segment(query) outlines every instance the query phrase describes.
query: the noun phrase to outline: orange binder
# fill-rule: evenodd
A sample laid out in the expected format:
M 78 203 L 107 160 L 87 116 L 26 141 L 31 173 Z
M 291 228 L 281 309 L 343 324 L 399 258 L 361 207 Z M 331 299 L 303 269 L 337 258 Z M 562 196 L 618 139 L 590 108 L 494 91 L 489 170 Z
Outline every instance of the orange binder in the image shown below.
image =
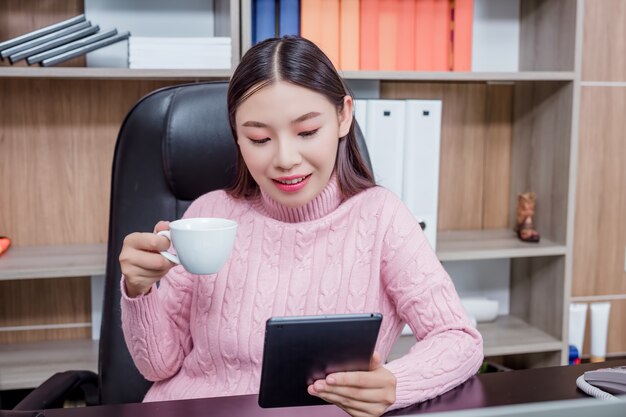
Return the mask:
M 360 0 L 340 0 L 340 19 L 339 50 L 339 69 L 350 71 L 359 69 L 360 43 Z
M 339 56 L 339 41 L 340 11 L 339 0 L 321 0 L 321 17 L 319 24 L 319 29 L 321 34 L 320 47 L 330 59 L 335 67 L 335 68 L 339 68 L 340 57 Z
M 452 43 L 452 67 L 453 71 L 471 71 L 472 67 L 472 41 L 473 19 L 473 10 L 474 0 L 451 0 L 452 8 L 453 23 L 452 30 L 453 34 Z
M 301 36 L 313 42 L 317 45 L 321 47 L 322 35 L 321 37 L 322 5 L 321 0 L 301 0 L 301 15 L 300 19 L 301 27 Z
M 379 7 L 379 69 L 385 71 L 393 71 L 397 70 L 398 29 L 400 0 L 385 0 L 380 2 Z
M 370 70 L 375 71 L 379 69 L 379 0 L 361 0 L 360 13 L 360 70 Z
M 415 70 L 420 71 L 448 71 L 452 68 L 450 67 L 451 21 L 449 0 L 416 0 L 415 17 L 416 24 L 415 33 L 415 45 L 416 49 L 415 58 Z
M 416 51 L 415 40 L 416 42 L 415 31 L 416 22 L 415 15 L 416 0 L 399 0 L 398 11 L 398 23 L 396 57 L 396 69 L 402 71 L 411 71 L 415 69 L 415 55 Z

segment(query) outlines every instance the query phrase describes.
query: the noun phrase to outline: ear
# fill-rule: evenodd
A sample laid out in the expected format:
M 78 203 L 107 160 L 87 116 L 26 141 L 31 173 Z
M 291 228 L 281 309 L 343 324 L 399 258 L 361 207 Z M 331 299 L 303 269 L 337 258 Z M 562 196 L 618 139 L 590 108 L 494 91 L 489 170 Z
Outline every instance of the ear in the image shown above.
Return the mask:
M 347 135 L 351 126 L 353 118 L 353 98 L 349 95 L 344 96 L 344 102 L 343 109 L 339 113 L 339 137 L 341 138 Z

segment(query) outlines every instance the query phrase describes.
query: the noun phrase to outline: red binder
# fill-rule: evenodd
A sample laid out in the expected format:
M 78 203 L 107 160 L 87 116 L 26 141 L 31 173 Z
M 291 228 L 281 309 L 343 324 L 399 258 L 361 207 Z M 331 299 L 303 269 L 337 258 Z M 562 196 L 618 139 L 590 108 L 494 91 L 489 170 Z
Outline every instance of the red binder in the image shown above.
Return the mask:
M 452 48 L 453 52 L 452 57 L 452 67 L 454 71 L 471 71 L 472 67 L 472 41 L 473 19 L 473 0 L 451 0 L 453 13 L 453 31 Z
M 360 70 L 370 70 L 374 71 L 379 70 L 379 0 L 361 0 L 361 7 L 360 11 L 361 15 L 360 28 Z
M 397 70 L 404 71 L 412 71 L 415 69 L 416 39 L 415 35 L 416 23 L 415 14 L 416 4 L 416 0 L 399 0 L 398 9 L 398 29 L 396 54 Z
M 415 18 L 416 22 L 415 37 L 416 41 L 415 70 L 420 71 L 449 71 L 451 68 L 450 63 L 451 29 L 449 0 L 416 0 Z

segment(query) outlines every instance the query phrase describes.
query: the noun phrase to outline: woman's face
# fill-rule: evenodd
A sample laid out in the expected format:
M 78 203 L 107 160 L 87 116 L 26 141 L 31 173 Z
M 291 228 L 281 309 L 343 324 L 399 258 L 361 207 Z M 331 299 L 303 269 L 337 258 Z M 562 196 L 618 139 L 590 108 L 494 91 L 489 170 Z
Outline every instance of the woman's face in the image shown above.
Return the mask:
M 352 100 L 348 95 L 344 99 L 344 106 L 341 112 L 324 96 L 306 88 L 282 81 L 278 81 L 263 88 L 241 103 L 236 112 L 235 118 L 238 144 L 243 158 L 250 173 L 261 189 L 275 201 L 292 208 L 303 206 L 315 198 L 326 186 L 333 172 L 340 137 L 347 135 L 352 119 Z

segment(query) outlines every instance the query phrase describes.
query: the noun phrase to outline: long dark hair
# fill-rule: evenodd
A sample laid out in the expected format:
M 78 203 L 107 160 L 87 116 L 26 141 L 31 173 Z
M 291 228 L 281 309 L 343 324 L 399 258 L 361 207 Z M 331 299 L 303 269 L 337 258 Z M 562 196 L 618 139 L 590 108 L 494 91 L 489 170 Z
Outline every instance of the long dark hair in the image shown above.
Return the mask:
M 268 39 L 253 46 L 243 57 L 231 78 L 228 91 L 228 107 L 230 124 L 234 139 L 237 140 L 235 113 L 240 104 L 257 91 L 277 81 L 285 81 L 314 91 L 323 95 L 341 111 L 344 105 L 344 97 L 351 94 L 329 59 L 315 44 L 308 40 L 297 36 L 284 36 L 286 37 Z M 354 119 L 347 135 L 340 140 L 338 148 L 335 169 L 340 190 L 345 199 L 375 185 L 372 173 L 365 163 L 358 148 L 355 131 Z M 228 191 L 231 196 L 241 198 L 253 196 L 259 194 L 259 188 L 246 167 L 241 153 L 237 145 L 237 167 L 235 183 Z

